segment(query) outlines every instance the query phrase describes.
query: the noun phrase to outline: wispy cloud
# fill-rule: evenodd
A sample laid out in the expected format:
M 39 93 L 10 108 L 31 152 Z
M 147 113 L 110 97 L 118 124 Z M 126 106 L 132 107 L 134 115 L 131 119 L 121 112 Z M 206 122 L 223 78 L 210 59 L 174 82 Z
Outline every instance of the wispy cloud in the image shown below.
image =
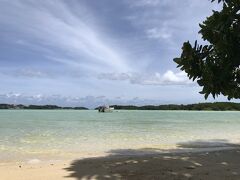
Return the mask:
M 161 39 L 159 40 L 164 39 L 168 39 L 172 37 L 172 35 L 170 31 L 169 33 L 169 29 L 165 28 L 157 29 L 159 28 L 150 28 L 152 29 L 147 29 L 146 32 L 148 38 L 153 39 Z
M 159 2 L 160 4 L 160 0 L 137 0 L 139 1 L 134 1 L 136 2 L 132 1 L 132 6 L 155 6 L 159 4 Z M 164 2 L 164 0 L 161 1 L 162 2 Z
M 126 0 L 126 3 L 133 9 L 133 13 L 130 17 L 136 17 L 134 18 L 127 18 L 134 26 L 139 27 L 144 27 L 143 30 L 147 38 L 151 40 L 161 40 L 159 43 L 160 46 L 166 45 L 170 45 L 175 48 L 179 47 L 183 41 L 189 40 L 200 39 L 198 35 L 199 28 L 198 24 L 204 19 L 206 15 L 211 13 L 212 8 L 216 9 L 220 6 L 209 3 L 208 1 L 201 2 L 201 4 L 199 0 L 186 0 L 182 1 L 176 0 L 168 1 L 170 0 L 141 0 L 137 1 L 131 0 Z M 205 16 L 202 16 L 204 12 Z
M 99 27 L 91 22 L 90 13 L 85 11 L 83 7 L 79 6 L 78 14 L 68 8 L 66 1 L 42 1 L 44 2 L 36 1 L 19 1 L 2 1 L 1 3 L 5 8 L 1 8 L 2 14 L 1 12 L 0 23 L 17 30 L 18 36 L 23 38 L 24 40 L 18 40 L 16 43 L 33 48 L 37 45 L 36 51 L 46 49 L 45 53 L 51 52 L 51 54 L 45 54 L 51 61 L 51 57 L 58 58 L 66 57 L 61 62 L 69 65 L 69 61 L 72 61 L 77 64 L 88 64 L 97 67 L 101 70 L 101 68 L 107 67 L 115 70 L 128 71 L 132 68 L 127 64 L 127 60 L 118 48 L 112 48 L 117 46 L 109 43 L 104 34 L 100 32 Z
M 160 73 L 151 73 L 153 74 L 147 73 L 143 74 L 135 73 L 103 73 L 98 76 L 99 79 L 103 79 L 115 81 L 128 81 L 133 84 L 148 85 L 189 85 L 194 83 L 188 79 L 187 75 L 183 72 L 174 73 L 173 71 L 169 70 L 168 71 L 161 75 Z
M 19 69 L 14 72 L 16 73 L 10 74 L 8 75 L 13 75 L 17 77 L 22 77 L 37 78 L 42 78 L 49 77 L 53 76 L 48 72 L 45 72 L 34 69 L 26 68 L 22 69 Z

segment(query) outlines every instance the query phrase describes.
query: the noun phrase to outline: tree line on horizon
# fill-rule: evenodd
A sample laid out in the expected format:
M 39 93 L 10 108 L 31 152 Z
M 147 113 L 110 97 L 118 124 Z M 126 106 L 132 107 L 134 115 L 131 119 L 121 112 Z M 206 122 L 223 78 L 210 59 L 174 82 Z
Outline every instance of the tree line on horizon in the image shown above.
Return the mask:
M 0 104 L 0 109 L 41 109 L 39 110 L 43 109 L 47 109 L 51 110 L 52 108 L 52 110 L 56 109 L 54 110 L 59 109 L 65 109 L 80 110 L 86 110 L 89 108 L 83 107 L 62 107 L 55 105 L 28 105 L 16 104 L 18 105 L 12 104 Z
M 192 104 L 182 105 L 184 104 L 179 105 L 175 104 L 161 105 L 153 106 L 155 105 L 136 106 L 130 105 L 113 105 L 114 109 L 121 110 L 121 109 L 128 110 L 182 110 L 209 111 L 240 111 L 240 103 L 222 102 L 216 102 L 212 103 L 204 103 Z
M 181 105 L 177 104 L 156 105 L 146 105 L 142 106 L 128 105 L 111 105 L 112 108 L 113 106 L 115 110 L 181 110 L 210 111 L 240 111 L 240 103 L 224 102 L 215 102 L 213 103 L 201 103 Z M 88 108 L 84 107 L 62 107 L 55 105 L 25 105 L 19 104 L 17 105 L 13 104 L 0 104 L 0 109 L 20 109 L 41 110 L 88 110 Z M 97 107 L 96 106 L 95 110 L 99 108 Z

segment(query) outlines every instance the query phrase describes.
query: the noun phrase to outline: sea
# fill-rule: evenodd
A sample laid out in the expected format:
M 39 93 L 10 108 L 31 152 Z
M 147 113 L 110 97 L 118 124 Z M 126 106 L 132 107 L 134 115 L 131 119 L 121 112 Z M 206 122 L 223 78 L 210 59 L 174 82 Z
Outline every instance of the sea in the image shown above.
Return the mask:
M 61 160 L 106 155 L 123 152 L 129 152 L 136 153 L 142 150 L 156 150 L 164 152 L 186 148 L 202 148 L 210 146 L 219 147 L 227 145 L 232 146 L 240 142 L 240 112 L 230 111 L 180 111 L 116 110 L 111 113 L 100 113 L 94 110 L 0 110 L 0 163 L 30 161 L 36 159 L 40 161 L 53 160 Z

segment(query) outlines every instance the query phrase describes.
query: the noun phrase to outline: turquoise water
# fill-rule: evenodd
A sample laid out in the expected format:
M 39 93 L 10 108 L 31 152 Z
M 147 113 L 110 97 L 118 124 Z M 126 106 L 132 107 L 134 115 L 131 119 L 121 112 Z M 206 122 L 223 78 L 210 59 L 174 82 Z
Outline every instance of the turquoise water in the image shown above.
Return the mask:
M 170 149 L 176 147 L 178 143 L 200 140 L 212 140 L 216 139 L 227 140 L 230 142 L 240 142 L 240 112 L 207 112 L 173 111 L 121 111 L 110 113 L 99 113 L 93 110 L 85 111 L 63 110 L 0 110 L 0 161 L 21 160 L 37 158 L 39 159 L 50 158 L 57 159 L 74 157 L 79 156 L 92 156 L 116 149 L 154 148 L 165 149 Z

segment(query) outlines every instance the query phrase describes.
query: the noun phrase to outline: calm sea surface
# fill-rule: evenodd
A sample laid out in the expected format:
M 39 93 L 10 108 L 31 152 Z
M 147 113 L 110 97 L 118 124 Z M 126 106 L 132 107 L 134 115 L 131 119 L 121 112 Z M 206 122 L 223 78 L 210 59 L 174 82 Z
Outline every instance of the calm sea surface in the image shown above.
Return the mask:
M 175 147 L 180 143 L 200 140 L 204 141 L 213 140 L 225 140 L 232 143 L 236 142 L 240 142 L 240 112 L 207 112 L 173 111 L 121 111 L 110 113 L 101 113 L 91 110 L 87 111 L 67 110 L 0 110 L 0 162 L 15 160 L 24 160 L 36 158 L 40 159 L 49 158 L 57 159 L 74 157 L 79 156 L 92 156 L 116 149 L 126 149 L 149 148 L 170 149 Z

